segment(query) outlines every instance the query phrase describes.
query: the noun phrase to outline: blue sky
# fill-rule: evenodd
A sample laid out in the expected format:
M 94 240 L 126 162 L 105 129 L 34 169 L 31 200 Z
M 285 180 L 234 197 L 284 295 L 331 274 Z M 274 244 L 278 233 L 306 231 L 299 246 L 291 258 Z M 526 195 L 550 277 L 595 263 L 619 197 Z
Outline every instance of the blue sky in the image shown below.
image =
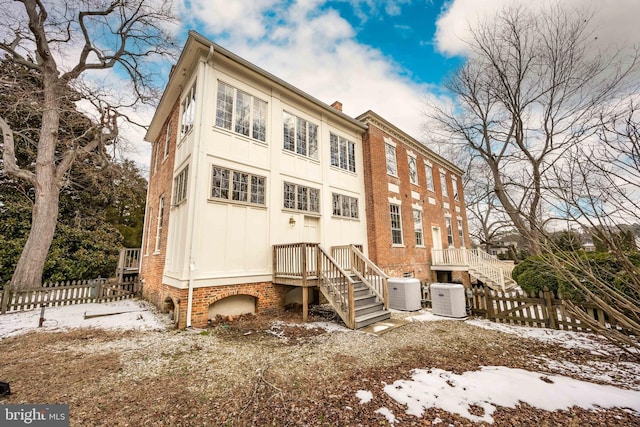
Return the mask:
M 520 2 L 533 9 L 546 7 L 547 1 L 509 0 L 174 0 L 180 21 L 176 29 L 178 38 L 184 43 L 188 30 L 193 29 L 240 56 L 328 104 L 337 100 L 343 103 L 343 112 L 354 117 L 371 109 L 417 139 L 424 141 L 429 140 L 429 133 L 424 131 L 426 101 L 441 103 L 453 102 L 442 88 L 443 79 L 463 63 L 467 54 L 465 39 L 470 25 L 508 5 Z M 612 44 L 634 41 L 640 46 L 640 32 L 637 26 L 637 18 L 640 14 L 640 0 L 560 0 L 562 4 L 571 7 L 589 7 L 593 12 L 600 42 Z M 148 163 L 149 144 L 134 144 L 137 152 L 131 155 L 141 163 Z M 148 111 L 142 121 L 151 119 L 153 111 Z

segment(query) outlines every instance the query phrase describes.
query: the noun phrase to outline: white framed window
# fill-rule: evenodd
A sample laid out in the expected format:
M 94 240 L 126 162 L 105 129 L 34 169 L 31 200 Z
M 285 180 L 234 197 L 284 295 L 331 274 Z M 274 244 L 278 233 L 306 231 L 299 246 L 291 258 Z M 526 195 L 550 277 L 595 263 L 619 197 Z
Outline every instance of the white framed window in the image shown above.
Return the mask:
M 422 216 L 421 211 L 417 209 L 413 209 L 414 230 L 416 246 L 424 246 L 423 231 L 422 220 Z
M 159 197 L 158 211 L 155 242 L 154 253 L 159 253 L 160 249 L 161 231 L 162 233 L 164 218 L 164 195 Z
M 461 219 L 457 219 L 457 225 L 460 243 L 461 248 L 462 247 L 465 247 L 465 243 L 463 227 L 463 222 Z
M 359 218 L 358 200 L 357 198 L 344 195 L 336 193 L 332 193 L 333 216 L 339 216 L 349 218 Z
M 412 156 L 408 156 L 408 168 L 410 183 L 416 185 L 418 185 L 418 180 L 417 165 L 416 158 Z
M 173 129 L 173 124 L 171 120 L 169 120 L 167 124 L 165 132 L 164 153 L 164 158 L 168 157 L 172 131 Z
M 457 177 L 453 176 L 450 178 L 452 179 L 453 195 L 454 200 L 458 201 L 460 200 L 459 195 L 458 186 L 458 182 Z
M 392 240 L 392 244 L 397 245 L 403 245 L 402 234 L 401 210 L 400 205 L 394 204 L 390 204 L 390 217 Z
M 283 114 L 283 148 L 287 150 L 315 160 L 318 160 L 318 125 L 284 111 Z
M 189 168 L 187 164 L 182 170 L 174 179 L 174 187 L 173 204 L 174 206 L 179 204 L 186 199 L 188 179 L 188 172 Z
M 446 225 L 447 233 L 448 247 L 454 247 L 453 234 L 451 218 L 449 217 L 445 217 L 445 221 Z
M 355 157 L 355 143 L 337 135 L 330 133 L 330 140 L 331 165 L 352 172 L 356 172 Z
M 146 233 L 146 247 L 145 254 L 148 255 L 149 253 L 150 242 L 151 240 L 152 228 L 153 208 L 149 207 L 148 215 L 147 219 L 148 223 L 148 225 Z
M 184 98 L 181 103 L 181 118 L 180 137 L 183 138 L 193 128 L 195 117 L 196 88 L 196 83 L 194 83 L 189 90 Z
M 425 164 L 425 172 L 426 186 L 429 191 L 435 191 L 434 188 L 433 172 L 433 168 L 430 164 Z
M 211 198 L 261 205 L 265 205 L 265 187 L 266 177 L 213 165 L 212 167 Z
M 442 193 L 442 197 L 447 197 L 448 199 L 448 192 L 446 179 L 446 175 L 444 171 L 440 171 L 439 177 L 440 176 L 441 189 Z
M 292 183 L 284 182 L 283 189 L 283 209 L 291 209 L 305 212 L 320 213 L 320 191 L 321 190 Z
M 157 171 L 159 152 L 160 146 L 160 142 L 158 141 L 157 143 L 153 144 L 152 153 L 152 157 L 153 165 L 152 174 L 153 174 Z
M 262 142 L 266 142 L 267 102 L 251 95 L 221 81 L 218 81 L 216 115 L 215 124 L 216 126 Z
M 397 177 L 397 172 L 396 151 L 395 146 L 386 142 L 385 144 L 386 166 L 387 170 L 387 174 Z

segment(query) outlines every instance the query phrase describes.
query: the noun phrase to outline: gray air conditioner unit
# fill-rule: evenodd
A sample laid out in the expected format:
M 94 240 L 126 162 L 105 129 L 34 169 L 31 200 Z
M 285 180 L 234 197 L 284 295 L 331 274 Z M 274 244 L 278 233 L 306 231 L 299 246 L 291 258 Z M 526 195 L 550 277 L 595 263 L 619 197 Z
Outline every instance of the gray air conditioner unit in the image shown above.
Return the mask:
M 434 283 L 430 285 L 432 305 L 432 313 L 435 315 L 457 318 L 462 318 L 467 316 L 466 311 L 465 290 L 462 284 L 440 283 Z
M 388 285 L 389 308 L 394 309 L 408 311 L 415 311 L 421 309 L 421 290 L 420 281 L 415 278 L 388 278 Z

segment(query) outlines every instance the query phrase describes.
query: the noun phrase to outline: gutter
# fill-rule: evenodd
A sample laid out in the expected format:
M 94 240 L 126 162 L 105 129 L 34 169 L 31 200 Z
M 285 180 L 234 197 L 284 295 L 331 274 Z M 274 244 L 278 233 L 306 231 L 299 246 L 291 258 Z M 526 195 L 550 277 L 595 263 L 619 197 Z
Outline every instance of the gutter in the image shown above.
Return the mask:
M 194 275 L 196 268 L 196 261 L 194 256 L 195 248 L 195 242 L 197 234 L 195 224 L 196 221 L 197 207 L 194 199 L 193 204 L 191 220 L 191 239 L 189 251 L 189 279 L 188 288 L 187 311 L 186 327 L 191 329 L 192 325 L 191 321 L 193 306 Z M 200 157 L 200 139 L 203 120 L 202 96 L 198 97 L 196 107 L 200 103 L 198 111 L 198 131 L 194 143 L 194 149 L 192 153 L 193 172 L 193 179 L 195 183 L 194 194 L 198 194 L 199 181 L 198 176 Z M 196 84 L 200 87 L 203 94 L 206 87 L 206 80 L 208 71 L 205 67 L 201 84 L 196 79 Z M 210 44 L 209 52 L 205 61 L 205 66 L 212 60 L 214 52 L 214 46 Z

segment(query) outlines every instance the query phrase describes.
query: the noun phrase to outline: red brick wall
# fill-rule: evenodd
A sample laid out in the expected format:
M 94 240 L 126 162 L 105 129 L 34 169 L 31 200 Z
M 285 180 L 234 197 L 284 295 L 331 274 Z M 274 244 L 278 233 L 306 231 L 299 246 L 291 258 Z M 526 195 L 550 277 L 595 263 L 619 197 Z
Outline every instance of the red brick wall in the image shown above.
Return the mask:
M 369 122 L 369 127 L 363 138 L 363 147 L 365 171 L 364 177 L 365 181 L 369 257 L 389 275 L 393 277 L 400 277 L 406 272 L 423 281 L 435 281 L 435 274 L 430 271 L 432 240 L 431 225 L 440 226 L 443 248 L 448 247 L 445 220 L 445 211 L 451 214 L 455 247 L 460 247 L 457 229 L 456 214 L 462 218 L 466 246 L 469 247 L 468 229 L 462 190 L 462 177 L 457 175 L 458 189 L 460 197 L 459 203 L 453 200 L 451 172 L 443 168 L 447 175 L 449 198 L 442 199 L 439 174 L 441 166 L 431 157 L 427 157 L 414 147 L 407 146 L 402 140 L 391 135 Z M 401 212 L 403 247 L 393 247 L 392 242 L 389 206 L 389 197 L 401 200 Z M 385 136 L 391 139 L 396 145 L 396 157 L 398 178 L 388 175 L 386 171 Z M 423 247 L 417 246 L 415 240 L 412 204 L 419 204 L 422 208 Z M 411 151 L 417 157 L 418 186 L 411 184 L 409 179 L 407 151 Z M 425 158 L 433 164 L 434 191 L 427 191 L 424 162 Z M 455 278 L 468 283 L 468 275 L 454 273 Z M 399 193 L 390 192 L 388 188 L 389 182 L 399 187 Z M 412 191 L 420 193 L 420 200 L 412 198 Z M 437 201 L 434 206 L 428 202 L 429 196 Z M 449 209 L 444 209 L 444 202 L 449 202 Z M 460 207 L 460 214 L 455 211 L 456 205 Z
M 218 301 L 230 296 L 241 295 L 248 295 L 256 298 L 256 314 L 266 313 L 279 310 L 284 306 L 285 296 L 288 289 L 281 285 L 275 285 L 271 282 L 255 283 L 195 288 L 193 292 L 192 311 L 191 321 L 193 327 L 202 328 L 207 326 L 209 306 Z M 188 289 L 180 289 L 167 285 L 162 285 L 160 291 L 164 299 L 170 298 L 176 308 L 174 320 L 179 328 L 186 328 L 187 321 Z
M 142 257 L 140 271 L 140 276 L 143 281 L 143 297 L 161 308 L 167 293 L 163 291 L 162 279 L 165 263 L 165 259 L 172 190 L 175 152 L 178 132 L 179 103 L 177 100 L 164 126 L 157 141 L 153 144 L 145 221 L 144 238 L 142 244 Z M 156 233 L 158 220 L 159 198 L 164 194 L 164 212 L 163 227 L 160 234 L 159 251 L 155 253 L 156 241 Z M 165 131 L 170 119 L 172 130 L 168 156 L 164 158 Z

